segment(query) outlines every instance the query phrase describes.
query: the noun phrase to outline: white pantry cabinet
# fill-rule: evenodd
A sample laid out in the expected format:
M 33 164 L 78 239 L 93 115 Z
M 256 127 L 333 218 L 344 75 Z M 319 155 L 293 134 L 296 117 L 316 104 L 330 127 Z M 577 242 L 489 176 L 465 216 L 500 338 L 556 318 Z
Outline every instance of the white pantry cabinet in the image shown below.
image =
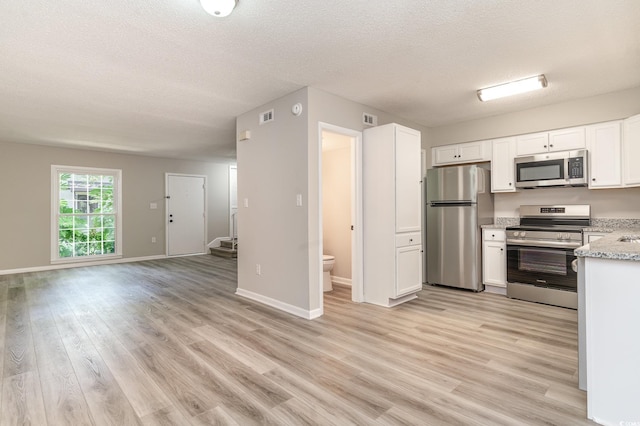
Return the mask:
M 396 124 L 388 124 L 367 129 L 363 132 L 363 202 L 364 274 L 363 281 L 365 302 L 390 307 L 415 298 L 415 292 L 422 290 L 422 249 L 421 232 L 422 228 L 421 201 L 422 192 L 421 167 L 421 132 Z
M 624 177 L 623 182 L 625 186 L 640 186 L 640 114 L 623 120 L 623 169 Z
M 483 284 L 498 287 L 506 287 L 506 271 L 507 267 L 506 258 L 506 231 L 499 229 L 493 229 L 487 228 L 483 230 Z
M 491 141 L 478 141 L 472 142 L 432 147 L 432 167 L 444 165 L 467 163 L 487 161 L 491 161 Z
M 516 192 L 515 179 L 515 168 L 514 164 L 515 148 L 516 142 L 514 137 L 498 139 L 492 141 L 491 183 L 491 187 L 492 192 Z
M 615 121 L 586 126 L 586 137 L 588 153 L 589 167 L 589 189 L 614 188 L 618 188 L 622 186 L 622 160 L 621 151 L 622 147 L 621 130 L 621 121 Z
M 517 136 L 516 141 L 516 156 L 524 156 L 550 152 L 555 152 L 579 149 L 583 149 L 586 147 L 585 132 L 585 127 L 575 127 L 551 131 Z

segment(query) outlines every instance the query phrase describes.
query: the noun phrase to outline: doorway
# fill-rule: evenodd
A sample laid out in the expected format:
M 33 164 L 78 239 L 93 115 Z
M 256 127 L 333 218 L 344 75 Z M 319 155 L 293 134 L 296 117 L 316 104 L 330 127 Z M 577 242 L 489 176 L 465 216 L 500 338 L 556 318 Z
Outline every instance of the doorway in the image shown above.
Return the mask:
M 351 299 L 355 302 L 363 302 L 364 294 L 362 278 L 363 273 L 362 200 L 362 132 L 324 123 L 319 123 L 320 169 L 319 183 L 320 187 L 320 239 L 322 246 L 321 254 L 327 254 L 335 256 L 335 263 L 333 272 L 335 284 L 351 285 Z M 343 193 L 341 197 L 331 193 L 331 200 L 327 199 L 327 190 L 332 191 L 337 188 L 328 189 L 323 187 L 327 171 L 323 153 L 334 151 L 329 157 L 336 157 L 331 160 L 347 169 L 338 171 L 338 177 L 340 189 Z M 329 207 L 333 210 L 339 210 L 339 219 L 333 218 L 331 224 L 325 222 L 327 215 L 325 201 L 334 203 Z M 331 227 L 331 237 L 325 236 L 325 226 Z M 320 301 L 323 301 L 322 276 L 320 282 Z
M 166 181 L 166 216 L 167 256 L 174 256 L 198 254 L 205 254 L 207 216 L 206 207 L 206 176 L 175 174 L 166 173 L 165 177 Z

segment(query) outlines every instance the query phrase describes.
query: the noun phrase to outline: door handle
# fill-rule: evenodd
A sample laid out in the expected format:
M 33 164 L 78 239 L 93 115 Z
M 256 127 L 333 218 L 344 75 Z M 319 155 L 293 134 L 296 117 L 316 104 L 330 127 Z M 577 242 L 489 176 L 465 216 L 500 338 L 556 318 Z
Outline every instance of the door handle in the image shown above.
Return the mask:
M 173 219 L 170 219 L 169 222 L 172 223 L 173 223 Z

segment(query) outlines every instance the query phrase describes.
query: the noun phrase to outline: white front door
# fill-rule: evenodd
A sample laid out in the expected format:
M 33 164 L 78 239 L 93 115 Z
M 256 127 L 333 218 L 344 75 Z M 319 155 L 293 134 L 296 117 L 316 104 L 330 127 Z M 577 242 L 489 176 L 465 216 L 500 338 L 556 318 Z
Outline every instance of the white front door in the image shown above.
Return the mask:
M 201 176 L 166 174 L 167 222 L 167 255 L 172 256 L 205 253 L 206 235 L 206 194 L 205 189 L 206 177 Z

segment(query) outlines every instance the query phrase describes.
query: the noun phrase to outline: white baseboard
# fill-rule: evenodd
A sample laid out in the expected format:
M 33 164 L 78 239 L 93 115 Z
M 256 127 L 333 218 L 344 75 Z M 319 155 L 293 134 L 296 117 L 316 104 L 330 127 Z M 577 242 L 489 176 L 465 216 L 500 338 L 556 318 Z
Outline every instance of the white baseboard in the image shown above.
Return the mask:
M 323 314 L 323 310 L 321 308 L 309 311 L 266 296 L 242 289 L 238 288 L 236 290 L 236 295 L 237 295 L 256 301 L 269 306 L 300 317 L 311 320 L 319 317 Z
M 504 295 L 506 296 L 506 287 L 494 286 L 485 284 L 485 292 L 490 293 Z
M 351 287 L 352 285 L 352 279 L 335 276 L 332 275 L 331 278 L 332 283 L 338 285 Z
M 130 258 L 123 258 L 97 261 L 72 263 L 56 264 L 34 267 L 23 268 L 4 270 L 0 270 L 0 275 L 7 275 L 32 272 L 39 272 L 43 271 L 63 269 L 110 264 L 135 262 L 153 260 L 168 258 L 166 255 L 153 255 L 155 256 L 150 256 Z

